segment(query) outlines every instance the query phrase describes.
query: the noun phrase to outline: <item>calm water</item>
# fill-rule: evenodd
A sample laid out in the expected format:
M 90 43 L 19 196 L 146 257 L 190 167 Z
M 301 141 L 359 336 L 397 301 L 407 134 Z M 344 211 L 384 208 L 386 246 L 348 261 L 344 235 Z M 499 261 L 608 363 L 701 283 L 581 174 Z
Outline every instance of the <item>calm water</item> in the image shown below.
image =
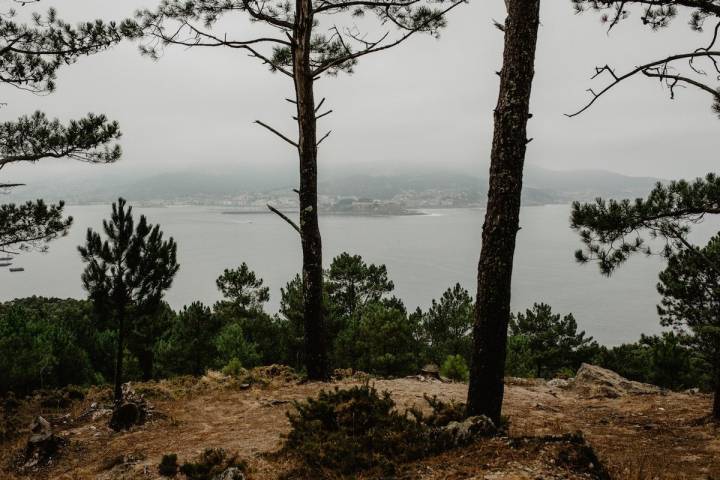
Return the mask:
M 577 265 L 572 254 L 579 246 L 578 238 L 568 227 L 569 206 L 523 207 L 515 265 L 513 291 L 513 310 L 523 309 L 538 301 L 549 302 L 557 312 L 572 312 L 583 329 L 603 343 L 612 344 L 634 340 L 642 333 L 653 333 L 660 330 L 655 309 L 659 297 L 655 290 L 657 275 L 663 264 L 660 258 L 635 257 L 609 279 L 601 276 L 595 265 Z M 484 211 L 468 209 L 428 211 L 428 215 L 396 217 L 357 217 L 325 216 L 321 221 L 326 261 L 343 251 L 360 254 L 369 262 L 385 263 L 396 286 L 396 294 L 404 300 L 409 310 L 417 306 L 425 307 L 457 281 L 474 293 L 481 227 Z M 142 213 L 153 223 L 160 223 L 166 235 L 172 235 L 178 242 L 181 268 L 166 299 L 176 308 L 195 300 L 211 303 L 219 298 L 214 279 L 226 268 L 236 266 L 245 260 L 271 287 L 271 311 L 278 309 L 280 288 L 301 268 L 301 257 L 297 235 L 287 224 L 272 214 L 226 215 L 220 209 L 204 207 L 171 207 L 167 208 L 135 208 L 136 217 Z M 80 281 L 83 266 L 76 248 L 83 240 L 87 227 L 100 229 L 103 218 L 109 216 L 110 206 L 75 206 L 67 209 L 75 218 L 75 224 L 69 235 L 52 243 L 49 253 L 28 253 L 17 259 L 14 265 L 25 267 L 25 272 L 12 274 L 0 268 L 0 301 L 32 295 L 80 298 L 84 296 Z M 707 222 L 695 228 L 694 239 L 699 242 L 718 230 L 718 223 Z

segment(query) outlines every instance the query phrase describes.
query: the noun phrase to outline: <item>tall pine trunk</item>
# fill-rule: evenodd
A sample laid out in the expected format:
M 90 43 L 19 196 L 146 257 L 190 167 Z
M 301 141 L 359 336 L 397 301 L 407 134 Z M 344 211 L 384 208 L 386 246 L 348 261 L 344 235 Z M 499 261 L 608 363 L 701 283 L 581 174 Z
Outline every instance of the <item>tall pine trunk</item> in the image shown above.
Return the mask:
M 487 208 L 483 228 L 481 253 L 478 268 L 478 285 L 473 333 L 474 340 L 467 407 L 467 415 L 484 414 L 496 422 L 500 420 L 504 389 L 504 367 L 506 355 L 507 331 L 510 312 L 511 284 L 516 235 L 518 231 L 523 169 L 527 140 L 526 132 L 532 83 L 539 19 L 539 0 L 505 0 L 508 15 L 505 22 L 505 41 L 498 102 L 494 114 L 494 133 L 492 145 Z
M 122 380 L 125 332 L 125 304 L 120 304 L 117 311 L 118 331 L 117 345 L 114 378 L 114 401 L 117 407 L 122 402 L 123 398 L 122 391 Z
M 296 0 L 296 18 L 297 24 L 293 40 L 293 71 L 296 94 L 297 116 L 299 135 L 298 144 L 300 171 L 300 226 L 303 256 L 303 299 L 306 365 L 308 378 L 314 380 L 324 380 L 327 376 L 327 365 L 324 321 L 323 298 L 322 243 L 319 229 L 317 199 L 317 143 L 315 106 L 313 86 L 314 81 L 310 63 L 310 47 L 313 17 L 311 0 Z
M 720 421 L 720 360 L 718 359 L 718 355 L 716 352 L 715 356 L 714 369 L 713 375 L 714 381 L 714 398 L 712 408 L 712 418 L 717 421 Z

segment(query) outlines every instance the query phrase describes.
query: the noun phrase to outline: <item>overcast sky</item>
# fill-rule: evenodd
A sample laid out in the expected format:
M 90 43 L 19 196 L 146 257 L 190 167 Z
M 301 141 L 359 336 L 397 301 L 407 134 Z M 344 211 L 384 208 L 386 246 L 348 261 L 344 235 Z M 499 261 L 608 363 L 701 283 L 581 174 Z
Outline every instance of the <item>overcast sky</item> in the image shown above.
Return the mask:
M 251 122 L 257 118 L 293 133 L 292 105 L 282 100 L 293 93 L 289 78 L 271 72 L 239 50 L 170 48 L 158 63 L 139 55 L 136 44 L 128 43 L 100 55 L 83 59 L 59 72 L 56 93 L 40 97 L 4 86 L 1 99 L 9 104 L 0 111 L 5 121 L 38 109 L 64 119 L 101 111 L 122 124 L 124 157 L 119 165 L 98 168 L 155 170 L 196 167 L 219 172 L 227 165 L 261 165 L 279 169 L 298 169 L 293 149 Z M 681 90 L 673 101 L 658 83 L 640 77 L 607 96 L 581 117 L 569 119 L 562 114 L 578 108 L 588 99 L 587 88 L 601 85 L 605 79 L 590 81 L 595 66 L 609 63 L 623 71 L 644 60 L 693 49 L 708 42 L 710 33 L 691 33 L 684 18 L 678 18 L 672 28 L 656 33 L 642 27 L 637 11 L 608 35 L 597 14 L 575 15 L 569 0 L 544 0 L 533 93 L 528 164 L 555 169 L 605 169 L 631 175 L 649 175 L 667 178 L 694 177 L 718 168 L 720 120 L 711 112 L 709 95 L 688 89 Z M 318 97 L 325 96 L 334 113 L 321 121 L 321 129 L 332 128 L 333 134 L 320 148 L 321 167 L 347 165 L 371 173 L 418 165 L 486 173 L 492 135 L 492 110 L 496 101 L 503 38 L 491 20 L 503 21 L 505 14 L 503 0 L 473 0 L 450 13 L 449 25 L 438 41 L 421 35 L 394 49 L 360 59 L 355 74 L 323 78 L 317 85 Z M 132 15 L 136 8 L 155 5 L 158 0 L 67 0 L 42 2 L 26 8 L 41 9 L 56 5 L 61 17 L 73 21 L 92 18 L 117 19 Z M 5 169 L 4 180 L 33 180 L 39 173 L 74 177 L 97 167 L 67 162 L 47 161 L 40 165 Z M 239 16 L 224 25 L 235 39 L 256 29 Z

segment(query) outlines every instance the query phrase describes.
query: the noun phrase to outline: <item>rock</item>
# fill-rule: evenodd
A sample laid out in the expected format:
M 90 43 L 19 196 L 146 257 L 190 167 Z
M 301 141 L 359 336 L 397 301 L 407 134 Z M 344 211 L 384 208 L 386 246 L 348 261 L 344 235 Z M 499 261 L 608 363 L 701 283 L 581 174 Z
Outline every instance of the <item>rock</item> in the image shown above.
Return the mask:
M 477 438 L 491 436 L 497 433 L 497 429 L 493 422 L 487 416 L 482 415 L 470 417 L 461 422 L 455 421 L 449 423 L 445 426 L 438 429 L 437 436 L 437 440 L 442 443 L 444 449 L 465 445 L 469 444 Z
M 57 454 L 65 441 L 61 438 L 53 434 L 50 423 L 42 417 L 38 415 L 33 421 L 30 426 L 31 434 L 27 442 L 24 454 L 24 468 L 30 468 L 39 465 L 44 465 L 50 462 L 53 456 Z
M 213 480 L 245 480 L 246 477 L 241 469 L 237 467 L 230 467 L 224 471 L 220 474 L 214 477 Z
M 614 398 L 626 395 L 636 395 L 657 394 L 663 392 L 659 387 L 652 385 L 629 380 L 610 370 L 593 365 L 583 363 L 578 371 L 574 381 L 571 386 L 580 393 L 585 396 L 591 397 Z
M 426 364 L 421 370 L 421 375 L 425 377 L 429 377 L 434 378 L 440 380 L 440 370 L 437 364 Z
M 126 430 L 135 425 L 142 423 L 143 417 L 142 411 L 138 405 L 132 402 L 126 402 L 117 407 L 113 410 L 109 425 L 114 431 Z
M 52 435 L 52 431 L 50 423 L 45 419 L 41 416 L 37 416 L 30 425 L 30 429 L 32 433 L 31 437 L 29 438 L 28 443 L 36 443 L 44 441 Z
M 112 415 L 112 410 L 110 409 L 102 408 L 100 409 L 92 412 L 91 418 L 94 422 L 95 421 L 101 418 L 108 417 Z
M 571 381 L 564 379 L 559 378 L 555 378 L 547 382 L 547 386 L 554 388 L 566 388 L 570 387 L 571 383 Z

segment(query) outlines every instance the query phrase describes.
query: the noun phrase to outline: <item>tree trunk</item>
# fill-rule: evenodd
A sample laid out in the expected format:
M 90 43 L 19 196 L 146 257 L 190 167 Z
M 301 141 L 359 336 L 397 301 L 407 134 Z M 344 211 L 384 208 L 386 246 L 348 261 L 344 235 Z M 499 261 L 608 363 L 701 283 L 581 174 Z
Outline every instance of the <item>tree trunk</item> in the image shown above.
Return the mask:
M 500 421 L 504 385 L 503 381 L 507 339 L 507 330 L 510 312 L 511 283 L 516 234 L 518 230 L 524 160 L 527 141 L 526 132 L 539 20 L 539 0 L 506 0 L 508 14 L 505 24 L 505 44 L 498 102 L 494 114 L 494 133 L 491 156 L 488 199 L 482 238 L 482 246 L 478 269 L 478 285 L 473 340 L 473 349 L 467 407 L 467 415 L 484 414 L 496 422 Z
M 120 305 L 117 310 L 118 320 L 118 333 L 116 357 L 114 377 L 114 401 L 117 406 L 121 404 L 123 399 L 122 390 L 122 378 L 123 364 L 124 348 L 125 326 L 125 309 L 124 305 Z
M 317 195 L 317 143 L 315 106 L 313 86 L 313 77 L 310 64 L 310 46 L 313 17 L 311 0 L 296 0 L 296 27 L 293 40 L 293 73 L 296 93 L 300 174 L 300 226 L 303 256 L 303 300 L 306 365 L 308 378 L 312 380 L 323 380 L 327 378 L 327 368 L 323 302 L 322 244 L 318 220 Z

